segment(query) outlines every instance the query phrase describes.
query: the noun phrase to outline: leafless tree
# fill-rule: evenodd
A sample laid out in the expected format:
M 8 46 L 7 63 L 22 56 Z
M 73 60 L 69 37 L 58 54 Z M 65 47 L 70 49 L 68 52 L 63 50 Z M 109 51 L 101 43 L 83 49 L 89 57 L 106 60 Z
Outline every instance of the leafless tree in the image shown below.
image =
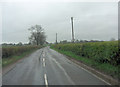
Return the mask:
M 44 30 L 41 26 L 42 25 L 37 25 L 33 26 L 27 30 L 31 31 L 31 36 L 29 38 L 30 43 L 34 45 L 42 45 L 46 42 L 46 38 Z

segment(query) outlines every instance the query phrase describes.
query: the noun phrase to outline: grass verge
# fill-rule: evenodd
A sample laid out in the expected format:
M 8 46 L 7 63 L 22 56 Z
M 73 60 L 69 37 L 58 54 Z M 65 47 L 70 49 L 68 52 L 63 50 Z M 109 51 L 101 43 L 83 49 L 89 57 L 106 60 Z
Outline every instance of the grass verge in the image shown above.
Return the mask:
M 117 66 L 110 65 L 109 63 L 99 63 L 95 61 L 88 58 L 82 57 L 79 56 L 75 54 L 70 51 L 65 51 L 56 49 L 52 47 L 51 48 L 63 54 L 75 59 L 82 62 L 87 65 L 92 67 L 103 73 L 111 76 L 116 79 L 119 79 L 120 78 L 120 74 L 118 70 L 118 67 L 120 66 L 115 67 Z

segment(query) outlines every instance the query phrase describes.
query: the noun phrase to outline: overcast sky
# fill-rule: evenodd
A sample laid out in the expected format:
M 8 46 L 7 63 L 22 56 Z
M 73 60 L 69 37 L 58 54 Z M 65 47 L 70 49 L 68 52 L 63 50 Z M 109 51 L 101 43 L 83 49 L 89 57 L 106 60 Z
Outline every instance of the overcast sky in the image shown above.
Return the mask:
M 47 36 L 47 41 L 50 42 L 55 42 L 55 34 L 58 33 L 58 41 L 65 40 L 71 41 L 71 26 L 70 17 L 74 17 L 74 25 L 75 39 L 82 40 L 110 40 L 110 38 L 114 38 L 117 39 L 118 37 L 118 11 L 117 2 L 70 2 L 45 2 L 35 3 L 25 2 L 7 2 L 2 4 L 2 42 L 14 42 L 12 43 L 24 42 L 22 43 L 28 42 L 28 37 L 30 36 L 30 32 L 28 30 L 30 27 L 37 24 L 42 26 Z

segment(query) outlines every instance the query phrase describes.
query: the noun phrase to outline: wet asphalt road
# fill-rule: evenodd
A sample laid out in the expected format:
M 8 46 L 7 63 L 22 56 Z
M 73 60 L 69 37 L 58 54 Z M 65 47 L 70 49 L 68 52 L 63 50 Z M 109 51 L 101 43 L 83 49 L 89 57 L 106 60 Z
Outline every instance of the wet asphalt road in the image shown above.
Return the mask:
M 41 49 L 40 49 L 33 53 L 29 56 L 28 57 L 23 59 L 18 63 L 17 63 L 15 67 L 10 70 L 9 72 L 4 75 L 3 74 L 2 81 L 3 85 L 105 85 L 107 84 L 97 78 L 91 74 L 84 70 L 61 54 L 53 50 L 48 47 L 46 47 Z

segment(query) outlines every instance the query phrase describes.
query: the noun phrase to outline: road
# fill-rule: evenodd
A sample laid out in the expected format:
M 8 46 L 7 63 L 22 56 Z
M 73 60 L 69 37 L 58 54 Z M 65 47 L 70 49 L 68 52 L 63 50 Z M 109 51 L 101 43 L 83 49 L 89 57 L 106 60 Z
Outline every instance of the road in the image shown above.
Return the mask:
M 4 75 L 3 74 L 2 81 L 3 85 L 107 85 L 107 84 L 93 75 L 88 72 L 84 70 L 76 64 L 71 61 L 68 59 L 63 55 L 53 50 L 48 47 L 47 47 L 40 49 L 33 53 L 29 56 L 23 59 L 21 60 L 23 61 L 18 62 L 15 67 L 10 70 L 9 72 Z

